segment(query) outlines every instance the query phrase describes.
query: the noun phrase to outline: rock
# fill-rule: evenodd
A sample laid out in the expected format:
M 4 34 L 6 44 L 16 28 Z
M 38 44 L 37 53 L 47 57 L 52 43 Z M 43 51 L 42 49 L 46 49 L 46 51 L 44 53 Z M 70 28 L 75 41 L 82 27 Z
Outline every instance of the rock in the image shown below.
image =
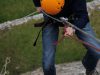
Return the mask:
M 98 10 L 96 9 L 100 10 L 100 0 L 93 0 L 92 2 L 88 2 L 87 5 L 88 10 L 96 10 L 94 9 Z
M 79 61 L 77 62 L 68 63 L 60 64 L 56 65 L 56 67 L 57 75 L 85 75 L 85 70 L 81 62 Z M 20 75 L 43 75 L 43 73 L 42 68 L 40 68 L 34 71 L 30 72 L 28 72 Z M 97 68 L 97 69 L 99 72 L 100 74 L 100 63 L 99 61 Z
M 33 19 L 34 20 L 38 20 L 42 18 L 43 18 L 43 14 L 39 14 L 37 15 L 28 17 L 24 17 L 19 19 L 15 19 L 15 20 L 5 22 L 0 24 L 0 29 L 3 30 L 6 28 L 10 29 L 13 25 L 14 26 L 20 25 L 24 23 L 26 23 L 31 20 Z

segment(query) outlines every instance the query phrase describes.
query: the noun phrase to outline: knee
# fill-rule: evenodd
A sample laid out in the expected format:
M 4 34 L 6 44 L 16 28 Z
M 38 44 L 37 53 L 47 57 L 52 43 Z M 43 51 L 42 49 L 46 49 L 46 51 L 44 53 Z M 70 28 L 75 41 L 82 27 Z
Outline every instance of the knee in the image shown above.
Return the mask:
M 96 50 L 90 53 L 92 53 L 92 54 L 95 58 L 96 59 L 100 59 L 100 51 L 96 51 Z
M 92 48 L 87 46 L 86 47 L 85 45 L 86 49 L 88 49 L 90 55 L 94 56 L 96 59 L 100 58 L 100 47 L 96 46 L 95 46 L 97 49 Z

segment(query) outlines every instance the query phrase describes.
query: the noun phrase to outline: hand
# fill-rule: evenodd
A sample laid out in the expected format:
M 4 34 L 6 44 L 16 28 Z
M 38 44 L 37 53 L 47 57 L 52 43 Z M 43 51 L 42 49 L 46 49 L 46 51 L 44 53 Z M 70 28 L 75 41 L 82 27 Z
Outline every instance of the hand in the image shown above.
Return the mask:
M 71 27 L 65 27 L 64 30 L 64 36 L 67 37 L 65 36 L 69 37 L 67 36 L 73 36 L 74 32 L 75 34 L 75 29 L 74 29 Z
M 42 8 L 40 7 L 36 7 L 37 11 L 40 12 L 41 12 Z

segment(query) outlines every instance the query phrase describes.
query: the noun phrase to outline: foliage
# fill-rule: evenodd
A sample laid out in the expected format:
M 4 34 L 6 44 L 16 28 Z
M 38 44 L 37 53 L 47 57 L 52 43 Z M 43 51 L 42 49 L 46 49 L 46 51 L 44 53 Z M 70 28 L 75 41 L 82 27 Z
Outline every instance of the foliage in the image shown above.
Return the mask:
M 32 0 L 0 0 L 0 23 L 8 20 L 12 20 L 18 18 L 20 18 L 28 14 L 33 12 L 34 10 L 35 12 L 35 8 L 33 3 Z

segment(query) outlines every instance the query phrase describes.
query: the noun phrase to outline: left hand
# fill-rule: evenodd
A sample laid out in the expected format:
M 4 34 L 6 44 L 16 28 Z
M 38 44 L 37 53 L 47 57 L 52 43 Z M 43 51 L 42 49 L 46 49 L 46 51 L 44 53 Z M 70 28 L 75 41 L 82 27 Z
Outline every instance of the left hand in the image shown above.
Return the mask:
M 40 12 L 41 12 L 42 8 L 40 7 L 36 7 L 37 11 Z
M 69 27 L 65 27 L 64 30 L 64 36 L 67 37 L 65 36 L 69 37 L 67 36 L 73 36 L 75 32 L 75 28 L 74 30 L 73 28 L 68 26 Z

